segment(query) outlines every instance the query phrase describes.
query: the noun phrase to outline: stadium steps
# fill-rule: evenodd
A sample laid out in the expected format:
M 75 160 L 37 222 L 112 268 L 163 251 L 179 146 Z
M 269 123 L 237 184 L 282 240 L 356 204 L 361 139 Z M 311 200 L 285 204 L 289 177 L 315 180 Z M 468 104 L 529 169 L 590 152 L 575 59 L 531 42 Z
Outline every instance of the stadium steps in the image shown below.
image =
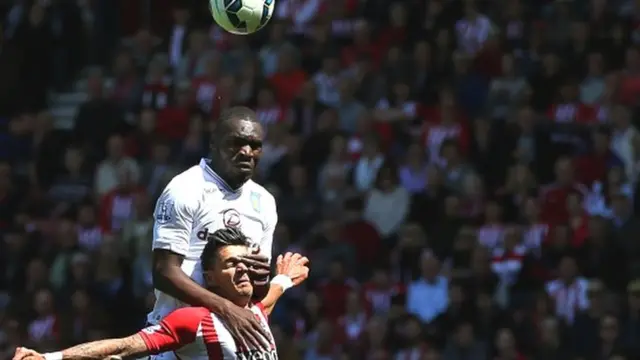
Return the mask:
M 50 112 L 54 120 L 54 125 L 57 129 L 66 130 L 73 129 L 75 116 L 80 105 L 88 99 L 87 90 L 87 82 L 86 78 L 81 78 L 76 82 L 72 91 L 61 93 L 53 93 L 49 95 Z M 105 83 L 105 87 L 108 88 L 112 87 L 113 82 L 110 78 Z

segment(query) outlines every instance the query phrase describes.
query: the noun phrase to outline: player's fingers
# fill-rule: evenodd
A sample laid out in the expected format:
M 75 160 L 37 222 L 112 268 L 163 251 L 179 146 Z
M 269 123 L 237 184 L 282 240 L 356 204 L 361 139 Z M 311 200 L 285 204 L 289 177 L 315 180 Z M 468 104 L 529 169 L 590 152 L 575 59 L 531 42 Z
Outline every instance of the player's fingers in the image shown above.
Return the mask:
M 20 360 L 33 356 L 37 354 L 36 352 L 30 349 L 22 347 L 18 347 L 20 348 L 17 348 L 13 358 L 13 360 Z
M 260 278 L 264 278 L 268 277 L 271 273 L 269 269 L 263 269 L 255 268 L 249 270 L 249 275 L 250 275 L 252 279 L 256 280 L 256 279 L 260 280 Z
M 298 261 L 297 263 L 304 266 L 308 264 L 309 263 L 309 259 L 305 256 L 302 256 Z
M 291 257 L 294 255 L 290 252 L 287 252 L 284 257 L 283 261 L 285 264 L 289 264 L 291 261 Z
M 246 257 L 242 257 L 242 262 L 244 262 L 247 266 L 257 268 L 269 268 L 269 266 L 268 262 L 265 262 L 253 259 Z
M 297 264 L 299 260 L 299 259 L 303 256 L 298 253 L 294 253 L 291 258 L 291 261 L 295 264 Z
M 232 335 L 236 344 L 236 345 L 240 350 L 244 349 L 246 350 L 257 347 L 256 346 L 256 345 L 250 341 L 249 340 L 250 337 L 244 332 L 239 330 L 237 334 L 233 335 Z
M 256 330 L 258 341 L 260 342 L 261 348 L 262 348 L 266 351 L 270 350 L 271 335 L 263 325 L 256 319 L 255 323 L 254 324 L 254 329 Z
M 283 259 L 283 255 L 278 255 L 276 262 L 277 266 L 278 265 L 282 264 Z
M 267 263 L 268 263 L 269 258 L 266 256 L 262 254 L 258 253 L 249 253 L 251 254 L 246 254 L 242 257 L 246 258 Z
M 251 328 L 244 332 L 243 339 L 253 348 L 265 350 L 269 348 L 264 346 L 265 345 L 263 341 L 261 340 L 262 336 L 260 332 L 254 327 L 251 327 Z

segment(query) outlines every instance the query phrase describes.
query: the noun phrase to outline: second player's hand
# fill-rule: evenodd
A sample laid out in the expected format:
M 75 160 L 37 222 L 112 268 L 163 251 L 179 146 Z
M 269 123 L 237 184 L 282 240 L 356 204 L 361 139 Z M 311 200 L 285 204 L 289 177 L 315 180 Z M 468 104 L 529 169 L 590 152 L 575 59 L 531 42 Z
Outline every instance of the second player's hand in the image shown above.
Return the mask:
M 310 259 L 297 253 L 288 252 L 283 255 L 279 255 L 276 261 L 276 273 L 279 275 L 287 275 L 292 281 L 294 286 L 298 285 L 308 278 L 309 272 L 308 264 Z
M 17 347 L 13 357 L 12 360 L 41 360 L 45 358 L 39 353 L 31 349 L 23 347 Z
M 247 309 L 239 307 L 233 304 L 229 304 L 222 313 L 217 314 L 221 317 L 227 328 L 236 341 L 245 345 L 266 351 L 270 350 L 271 337 L 269 333 L 263 326 L 253 312 Z

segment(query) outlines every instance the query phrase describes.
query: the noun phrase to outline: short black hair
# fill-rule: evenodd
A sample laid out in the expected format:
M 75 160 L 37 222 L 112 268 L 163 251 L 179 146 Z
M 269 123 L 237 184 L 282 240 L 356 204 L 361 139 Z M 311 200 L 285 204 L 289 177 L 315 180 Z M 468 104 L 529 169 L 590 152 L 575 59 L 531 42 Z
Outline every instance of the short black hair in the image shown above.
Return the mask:
M 241 230 L 235 227 L 230 227 L 217 230 L 212 234 L 207 237 L 208 241 L 201 255 L 201 264 L 203 269 L 209 269 L 213 265 L 218 254 L 217 253 L 221 247 L 233 245 L 238 245 L 249 246 L 250 244 L 249 238 L 243 234 Z
M 222 135 L 222 132 L 226 131 L 229 125 L 234 121 L 240 120 L 244 120 L 252 122 L 258 122 L 257 116 L 255 111 L 245 106 L 233 106 L 222 111 L 218 118 L 214 132 L 215 135 Z
M 231 126 L 235 121 L 242 120 L 258 123 L 257 114 L 251 109 L 245 106 L 235 106 L 223 110 L 219 116 L 215 124 L 216 125 L 211 134 L 211 145 L 215 146 L 220 144 L 215 144 L 221 139 L 225 137 L 230 130 Z

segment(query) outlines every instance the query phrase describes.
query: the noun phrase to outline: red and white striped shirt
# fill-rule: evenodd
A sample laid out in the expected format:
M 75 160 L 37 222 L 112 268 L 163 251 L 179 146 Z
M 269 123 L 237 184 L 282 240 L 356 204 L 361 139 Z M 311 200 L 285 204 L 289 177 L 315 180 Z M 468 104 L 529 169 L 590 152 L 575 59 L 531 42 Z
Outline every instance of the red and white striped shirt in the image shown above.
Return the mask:
M 175 310 L 163 319 L 159 324 L 150 326 L 137 333 L 143 338 L 149 352 L 153 355 L 169 351 L 175 352 L 176 358 L 196 360 L 202 359 L 217 360 L 246 360 L 253 359 L 278 360 L 275 344 L 271 339 L 271 350 L 265 351 L 246 347 L 242 344 L 236 343 L 230 333 L 220 319 L 206 308 L 198 307 L 188 307 Z M 254 303 L 249 308 L 267 331 L 271 334 L 266 313 L 261 303 Z

